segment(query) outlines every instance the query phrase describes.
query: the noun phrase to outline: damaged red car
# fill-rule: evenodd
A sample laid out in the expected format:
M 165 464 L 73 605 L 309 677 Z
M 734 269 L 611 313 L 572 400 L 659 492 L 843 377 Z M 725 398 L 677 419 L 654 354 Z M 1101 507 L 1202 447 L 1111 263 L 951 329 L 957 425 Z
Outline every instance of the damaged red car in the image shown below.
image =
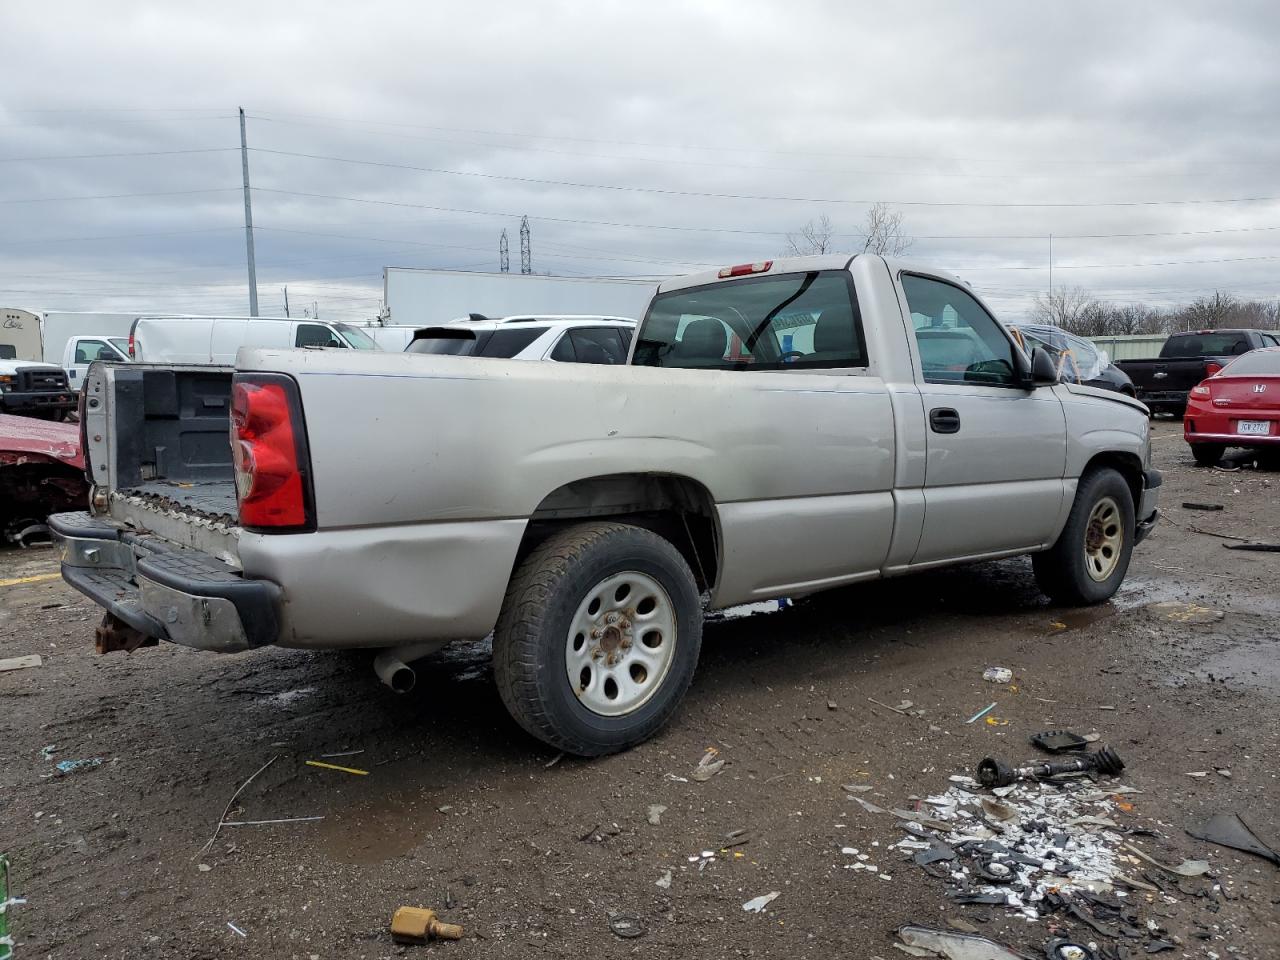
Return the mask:
M 49 539 L 45 521 L 49 514 L 83 507 L 89 497 L 78 425 L 46 421 L 27 417 L 0 415 L 0 543 L 22 543 Z
M 1184 436 L 1198 464 L 1212 465 L 1218 462 L 1228 447 L 1240 447 L 1270 452 L 1271 456 L 1280 456 L 1280 346 L 1255 349 L 1234 360 L 1190 391 L 1184 422 Z

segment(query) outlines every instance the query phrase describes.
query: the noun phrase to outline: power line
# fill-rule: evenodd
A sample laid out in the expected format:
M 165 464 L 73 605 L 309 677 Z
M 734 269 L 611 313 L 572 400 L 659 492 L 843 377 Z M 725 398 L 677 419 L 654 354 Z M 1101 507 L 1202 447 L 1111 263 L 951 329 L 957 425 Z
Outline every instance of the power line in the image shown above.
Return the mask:
M 0 241 L 0 246 L 18 246 L 25 247 L 35 245 L 126 239 L 150 238 L 207 233 L 241 228 L 237 226 L 224 226 L 207 228 L 128 234 L 101 235 L 77 237 L 39 238 L 26 238 L 19 240 Z
M 713 152 L 748 153 L 788 156 L 814 156 L 840 159 L 915 160 L 946 162 L 1009 163 L 1007 158 L 888 154 L 851 154 L 835 152 L 782 150 L 751 147 L 715 146 L 592 138 L 510 131 L 499 131 L 360 119 L 356 118 L 268 111 L 278 117 L 313 119 L 370 126 L 383 126 L 539 140 L 544 140 Z M 1112 164 L 1134 165 L 1181 162 L 1168 157 L 1147 158 L 1021 158 L 1017 162 L 1059 165 Z M 1190 164 L 1217 165 L 1280 166 L 1280 159 L 1261 160 L 1185 161 Z
M 165 156 L 226 152 L 238 149 L 233 147 L 223 148 L 201 148 L 161 151 L 147 151 L 68 155 L 56 155 L 17 157 L 0 157 L 0 163 L 90 159 Z
M 344 157 L 260 148 L 252 148 L 255 152 L 288 157 L 405 170 L 443 175 L 585 189 L 655 194 L 659 195 L 764 202 L 788 202 L 818 204 L 871 205 L 880 201 L 891 206 L 957 208 L 989 208 L 1034 209 L 1136 207 L 1277 202 L 1280 197 L 1271 196 L 1259 197 L 1130 201 L 1078 201 L 1056 202 L 980 201 L 878 200 L 754 194 L 741 194 L 613 184 L 605 184 L 486 173 Z
M 105 195 L 89 195 L 35 198 L 12 198 L 0 199 L 0 203 L 6 204 L 29 203 L 62 202 L 89 200 L 99 200 L 170 196 L 180 196 L 235 191 L 239 191 L 241 187 L 225 187 L 188 190 L 145 192 Z
M 1053 263 L 1053 269 L 1119 269 L 1183 265 L 1280 260 L 1280 255 L 1274 256 L 1262 256 L 1180 260 L 1115 264 L 1069 264 Z M 969 270 L 1047 270 L 1048 264 L 1037 265 L 959 266 L 948 268 L 952 271 Z

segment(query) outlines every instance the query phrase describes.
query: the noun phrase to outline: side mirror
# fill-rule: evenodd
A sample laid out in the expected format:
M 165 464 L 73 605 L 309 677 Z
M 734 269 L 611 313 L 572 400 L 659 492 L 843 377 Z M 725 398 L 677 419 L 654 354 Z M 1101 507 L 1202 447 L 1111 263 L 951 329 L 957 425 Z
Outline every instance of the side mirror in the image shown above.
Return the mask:
M 1026 385 L 1030 390 L 1040 386 L 1056 385 L 1059 381 L 1059 375 L 1053 359 L 1042 348 L 1034 347 L 1030 355 L 1030 375 Z

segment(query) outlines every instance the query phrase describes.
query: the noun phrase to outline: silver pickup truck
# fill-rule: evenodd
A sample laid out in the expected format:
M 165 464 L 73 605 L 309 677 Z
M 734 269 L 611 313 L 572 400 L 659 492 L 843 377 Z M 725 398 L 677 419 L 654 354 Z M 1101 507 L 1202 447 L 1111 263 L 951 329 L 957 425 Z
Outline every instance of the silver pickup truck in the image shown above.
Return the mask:
M 624 365 L 566 365 L 380 352 L 241 349 L 235 368 L 94 364 L 85 384 L 85 443 L 92 488 L 90 511 L 50 518 L 62 546 L 64 579 L 108 610 L 97 641 L 103 650 L 163 640 L 228 653 L 272 644 L 302 648 L 381 648 L 374 662 L 387 684 L 405 690 L 414 680 L 410 661 L 455 639 L 493 637 L 494 674 L 504 702 L 525 730 L 560 749 L 587 756 L 622 749 L 652 735 L 673 713 L 695 674 L 704 610 L 984 559 L 1030 554 L 1041 589 L 1061 603 L 1097 603 L 1111 597 L 1125 575 L 1132 549 L 1155 524 L 1160 474 L 1151 468 L 1147 410 L 1121 394 L 1057 382 L 1052 361 L 1034 350 L 1028 357 L 967 285 L 941 272 L 865 255 L 767 261 L 669 281 L 658 286 Z

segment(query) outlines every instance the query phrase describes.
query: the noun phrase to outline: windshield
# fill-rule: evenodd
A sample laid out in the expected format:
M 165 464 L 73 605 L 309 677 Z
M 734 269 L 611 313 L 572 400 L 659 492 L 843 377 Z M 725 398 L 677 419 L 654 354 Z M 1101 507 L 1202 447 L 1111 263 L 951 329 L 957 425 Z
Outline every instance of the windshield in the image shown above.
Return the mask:
M 337 323 L 333 325 L 350 347 L 359 350 L 379 350 L 380 348 L 376 342 L 359 328 L 343 323 Z
M 638 333 L 633 364 L 677 368 L 750 370 L 866 366 L 860 323 L 848 275 L 840 270 L 771 276 L 761 276 L 674 291 L 656 296 Z
M 118 349 L 123 356 L 127 357 L 129 348 L 127 338 L 110 337 L 108 339 L 110 343 Z

